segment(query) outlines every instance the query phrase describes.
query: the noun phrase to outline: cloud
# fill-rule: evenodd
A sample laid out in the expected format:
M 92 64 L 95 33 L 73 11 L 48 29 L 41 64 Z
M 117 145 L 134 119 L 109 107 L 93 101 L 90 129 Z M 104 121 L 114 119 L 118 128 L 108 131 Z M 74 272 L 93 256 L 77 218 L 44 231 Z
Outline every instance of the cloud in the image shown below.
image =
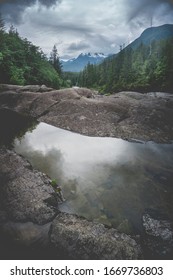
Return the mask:
M 68 50 L 73 51 L 80 51 L 90 48 L 90 45 L 84 41 L 77 41 L 79 42 L 74 42 L 69 45 Z
M 19 33 L 23 37 L 27 37 L 30 41 L 39 46 L 48 54 L 51 50 L 54 44 L 58 44 L 58 51 L 60 56 L 69 55 L 72 57 L 78 56 L 80 51 L 82 51 L 86 48 L 88 52 L 103 52 L 106 54 L 119 51 L 119 45 L 124 43 L 127 44 L 138 37 L 147 28 L 151 26 L 151 20 L 154 27 L 166 23 L 173 23 L 173 0 L 101 0 L 86 0 L 88 1 L 75 0 L 0 0 L 0 11 L 7 27 L 12 23 L 15 25 Z
M 24 11 L 28 8 L 33 6 L 37 4 L 49 8 L 56 5 L 57 3 L 61 3 L 63 1 L 61 0 L 48 0 L 50 1 L 44 0 L 21 0 L 0 0 L 0 11 L 6 21 L 9 22 L 13 23 L 18 24 L 21 22 Z
M 158 10 L 160 10 L 160 6 L 161 8 L 162 6 L 161 13 L 165 13 L 165 10 L 168 14 L 170 11 L 171 10 L 173 10 L 173 0 L 141 0 L 143 1 L 135 0 L 125 0 L 127 7 L 128 5 L 128 11 L 127 9 L 128 14 L 127 18 L 129 22 L 130 21 L 142 15 L 144 15 L 148 17 L 152 17 L 153 15 L 157 13 Z M 130 1 L 130 6 L 129 4 Z

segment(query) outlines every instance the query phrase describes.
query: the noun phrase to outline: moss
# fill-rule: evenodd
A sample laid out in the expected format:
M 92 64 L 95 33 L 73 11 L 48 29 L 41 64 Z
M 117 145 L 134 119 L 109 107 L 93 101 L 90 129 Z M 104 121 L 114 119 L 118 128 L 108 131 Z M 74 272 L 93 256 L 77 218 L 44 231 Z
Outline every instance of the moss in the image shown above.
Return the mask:
M 51 182 L 52 187 L 55 187 L 57 184 L 57 182 L 54 178 Z

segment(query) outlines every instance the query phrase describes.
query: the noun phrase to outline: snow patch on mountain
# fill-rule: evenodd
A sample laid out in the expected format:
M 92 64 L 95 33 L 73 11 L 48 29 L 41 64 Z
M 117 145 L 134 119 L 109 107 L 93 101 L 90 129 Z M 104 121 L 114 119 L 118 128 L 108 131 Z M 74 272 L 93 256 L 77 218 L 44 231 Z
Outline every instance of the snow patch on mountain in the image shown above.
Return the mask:
M 63 59 L 61 59 L 62 64 L 63 68 L 63 71 L 75 72 L 79 72 L 83 70 L 85 66 L 89 63 L 93 64 L 97 64 L 101 63 L 104 59 L 108 57 L 108 55 L 104 55 L 103 53 L 93 53 L 93 54 L 89 52 L 90 53 L 81 53 L 78 57 L 67 60 Z

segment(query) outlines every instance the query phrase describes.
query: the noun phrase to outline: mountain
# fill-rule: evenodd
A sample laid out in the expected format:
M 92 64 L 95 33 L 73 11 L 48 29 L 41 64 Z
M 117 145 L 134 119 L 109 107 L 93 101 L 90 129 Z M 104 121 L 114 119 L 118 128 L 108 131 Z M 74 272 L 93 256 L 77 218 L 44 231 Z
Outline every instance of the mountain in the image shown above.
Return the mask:
M 146 92 L 147 91 L 158 91 L 173 92 L 173 78 L 172 80 L 173 72 L 173 24 L 166 24 L 158 27 L 152 27 L 144 30 L 140 37 L 138 38 L 129 45 L 123 49 L 117 54 L 110 56 L 94 68 L 89 65 L 88 66 L 79 77 L 79 85 L 91 88 L 96 88 L 103 93 L 113 93 L 123 91 L 125 90 Z
M 82 53 L 76 58 L 74 58 L 67 61 L 61 60 L 62 65 L 63 69 L 63 71 L 68 72 L 79 72 L 83 70 L 84 68 L 88 63 L 93 64 L 98 64 L 102 62 L 107 56 L 102 53 L 93 53 L 95 54 L 87 53 Z
M 156 27 L 151 27 L 144 30 L 140 37 L 135 40 L 130 44 L 125 48 L 127 48 L 132 47 L 130 48 L 135 49 L 137 48 L 142 44 L 146 45 L 150 45 L 153 40 L 158 41 L 168 39 L 173 37 L 173 24 L 164 24 L 164 25 Z

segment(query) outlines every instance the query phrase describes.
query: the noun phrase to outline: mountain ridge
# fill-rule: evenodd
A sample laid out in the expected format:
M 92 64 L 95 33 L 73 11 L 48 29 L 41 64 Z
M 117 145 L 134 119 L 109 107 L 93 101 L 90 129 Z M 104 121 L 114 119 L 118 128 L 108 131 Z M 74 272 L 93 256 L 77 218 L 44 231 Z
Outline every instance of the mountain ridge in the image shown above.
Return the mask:
M 172 37 L 173 37 L 173 24 L 165 24 L 163 25 L 154 27 L 150 27 L 144 30 L 139 37 L 132 42 L 127 46 L 125 47 L 127 48 L 132 47 L 130 48 L 135 49 L 140 46 L 141 43 L 145 45 L 149 45 L 153 40 L 158 41 L 168 39 Z
M 148 45 L 149 45 L 154 41 L 167 40 L 165 39 L 173 38 L 173 24 L 165 24 L 163 25 L 154 27 L 150 27 L 144 30 L 141 34 L 141 35 L 123 49 L 127 49 L 131 48 L 134 50 L 138 48 L 141 44 Z M 76 58 L 73 58 L 66 61 L 61 60 L 63 71 L 68 72 L 79 72 L 83 70 L 84 68 L 88 63 L 93 64 L 98 64 L 102 63 L 104 59 L 108 59 L 112 57 L 116 57 L 119 53 L 112 54 L 108 55 L 104 55 L 103 53 L 95 53 L 93 54 L 89 52 L 90 53 L 83 53 L 79 54 Z
M 104 59 L 108 57 L 109 56 L 102 54 L 104 53 L 96 53 L 98 52 L 93 53 L 93 54 L 89 52 L 90 53 L 83 53 L 79 54 L 76 58 L 68 59 L 70 60 L 64 61 L 62 58 L 61 61 L 63 69 L 63 71 L 68 72 L 79 72 L 83 70 L 85 66 L 89 63 L 93 64 L 97 64 L 101 63 Z

